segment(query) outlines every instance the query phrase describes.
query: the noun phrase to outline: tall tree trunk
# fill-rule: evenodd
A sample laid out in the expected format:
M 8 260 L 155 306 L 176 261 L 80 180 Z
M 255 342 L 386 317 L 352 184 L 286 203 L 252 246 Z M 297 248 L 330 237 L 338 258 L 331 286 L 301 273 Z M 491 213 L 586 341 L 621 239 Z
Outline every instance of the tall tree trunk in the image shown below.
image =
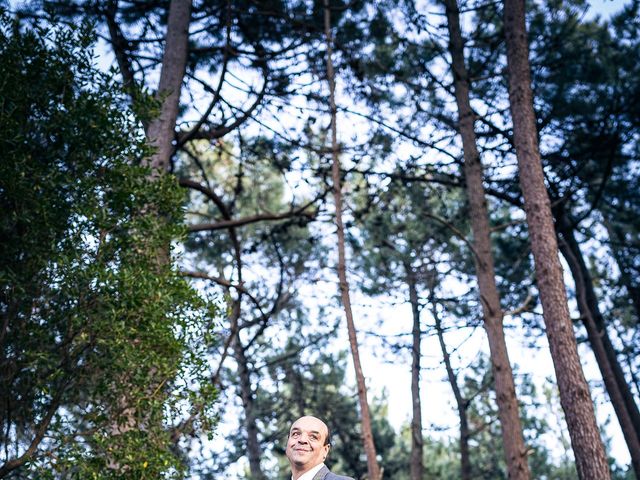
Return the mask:
M 575 457 L 578 474 L 581 479 L 605 480 L 611 477 L 589 390 L 581 365 L 569 312 L 549 199 L 544 182 L 544 176 L 539 152 L 529 66 L 524 0 L 505 0 L 504 11 L 504 21 L 507 50 L 510 107 L 513 121 L 514 141 L 519 169 L 519 173 L 536 272 L 537 281 L 549 345 L 559 389 L 561 404 L 564 411 Z
M 352 356 L 357 384 L 364 448 L 367 459 L 368 479 L 373 480 L 380 480 L 382 473 L 378 464 L 371 424 L 369 408 L 367 398 L 367 389 L 359 355 L 357 335 L 351 307 L 349 288 L 346 273 L 346 260 L 344 227 L 342 217 L 342 198 L 340 165 L 337 136 L 337 114 L 335 98 L 335 76 L 332 59 L 333 41 L 331 30 L 331 16 L 329 0 L 324 0 L 324 22 L 327 51 L 326 65 L 329 88 L 329 102 L 331 117 L 331 139 L 333 192 L 335 207 L 335 220 L 337 229 L 338 245 L 338 273 L 341 298 L 345 313 Z
M 264 480 L 266 477 L 261 467 L 260 460 L 262 455 L 262 451 L 258 438 L 258 430 L 256 422 L 255 405 L 250 372 L 244 348 L 241 341 L 240 335 L 240 331 L 236 330 L 232 344 L 234 352 L 234 357 L 237 363 L 239 382 L 240 395 L 245 416 L 244 420 L 245 428 L 247 435 L 247 455 L 252 480 Z M 235 323 L 239 323 L 241 295 L 238 300 L 234 301 L 231 314 L 235 316 Z
M 412 440 L 411 444 L 410 467 L 410 478 L 413 480 L 422 480 L 424 471 L 423 458 L 423 448 L 424 442 L 422 428 L 421 403 L 420 392 L 420 379 L 421 339 L 422 335 L 420 321 L 420 311 L 416 277 L 415 272 L 409 263 L 405 263 L 405 270 L 407 277 L 407 283 L 409 287 L 409 297 L 412 310 L 413 325 L 412 328 L 412 362 L 411 373 L 412 411 L 411 432 Z
M 610 399 L 619 422 L 632 459 L 632 464 L 637 478 L 640 478 L 640 413 L 627 383 L 626 379 L 617 359 L 617 355 L 609 337 L 604 320 L 600 312 L 590 273 L 586 265 L 569 219 L 560 211 L 560 207 L 556 210 L 556 225 L 561 236 L 560 241 L 560 249 L 568 264 L 575 282 L 578 307 L 594 354 Z
M 461 32 L 457 0 L 444 0 L 450 37 L 449 50 L 452 57 L 452 66 L 456 101 L 459 115 L 459 130 L 462 140 L 464 156 L 464 169 L 473 235 L 474 259 L 485 328 L 488 338 L 504 449 L 509 479 L 525 480 L 530 478 L 529 470 L 513 376 L 503 330 L 503 314 L 495 279 L 493 254 L 491 248 L 490 229 L 483 180 L 482 166 L 476 143 L 476 137 L 474 129 L 474 116 L 470 102 L 470 83 L 464 60 L 464 44 Z
M 172 0 L 170 4 L 164 52 L 158 91 L 156 95 L 161 101 L 161 115 L 149 124 L 147 131 L 147 141 L 156 148 L 156 153 L 144 163 L 151 168 L 150 181 L 154 181 L 168 171 L 172 152 L 172 143 L 177 115 L 180 92 L 186 63 L 188 34 L 191 6 L 191 0 Z M 110 428 L 112 435 L 122 435 L 131 430 L 140 429 L 144 421 L 136 418 L 138 413 L 144 416 L 144 412 L 137 411 L 137 407 L 131 404 L 132 400 L 126 392 L 119 400 L 122 413 L 119 418 Z M 169 244 L 156 249 L 156 260 L 158 267 L 170 263 Z M 123 466 L 116 460 L 111 457 L 108 461 L 108 468 L 122 474 Z M 156 211 L 156 205 L 143 205 L 142 210 L 143 214 L 154 215 Z M 158 378 L 157 385 L 151 384 L 147 386 L 150 394 L 161 383 Z M 115 24 L 115 13 L 112 10 L 109 25 L 111 29 Z M 126 83 L 132 79 L 127 77 L 128 73 L 124 71 L 122 73 Z M 151 377 L 154 377 L 154 367 L 150 366 Z
M 457 382 L 457 377 L 451 363 L 450 356 L 444 338 L 444 332 L 436 303 L 434 290 L 437 283 L 435 271 L 434 274 L 434 279 L 429 286 L 430 293 L 429 298 L 439 343 L 443 357 L 448 379 L 452 389 L 456 403 L 460 424 L 459 440 L 460 458 L 460 480 L 471 480 L 472 476 L 472 470 L 470 458 L 469 443 L 470 433 L 467 412 L 469 401 L 463 397 L 459 386 Z
M 149 163 L 155 174 L 159 174 L 168 170 L 173 152 L 173 143 L 182 84 L 186 66 L 188 51 L 188 34 L 192 4 L 191 0 L 171 0 L 169 11 L 166 38 L 159 83 L 156 97 L 162 102 L 160 115 L 149 124 L 147 132 L 147 137 L 156 150 Z

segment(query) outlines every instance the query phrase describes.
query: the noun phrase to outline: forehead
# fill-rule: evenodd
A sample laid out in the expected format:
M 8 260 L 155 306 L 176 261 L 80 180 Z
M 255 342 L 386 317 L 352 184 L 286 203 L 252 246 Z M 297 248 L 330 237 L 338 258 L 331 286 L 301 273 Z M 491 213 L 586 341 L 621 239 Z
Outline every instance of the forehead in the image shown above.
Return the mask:
M 307 432 L 315 432 L 320 433 L 324 435 L 327 431 L 326 425 L 320 420 L 314 417 L 303 417 L 295 421 L 291 427 L 290 432 L 296 430 Z

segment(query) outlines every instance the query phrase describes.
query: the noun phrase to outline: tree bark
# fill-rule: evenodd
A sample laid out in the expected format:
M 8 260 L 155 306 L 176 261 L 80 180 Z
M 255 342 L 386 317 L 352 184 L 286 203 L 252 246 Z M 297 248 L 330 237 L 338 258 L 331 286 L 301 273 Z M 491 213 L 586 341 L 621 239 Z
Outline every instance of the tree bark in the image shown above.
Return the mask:
M 453 392 L 456 403 L 460 424 L 459 442 L 460 456 L 460 480 L 472 480 L 472 470 L 470 458 L 469 443 L 470 433 L 467 412 L 469 401 L 463 397 L 457 382 L 457 377 L 452 367 L 449 353 L 444 338 L 444 333 L 435 300 L 434 289 L 436 281 L 430 287 L 430 301 L 437 334 L 449 382 Z
M 177 116 L 180 93 L 186 64 L 189 21 L 190 23 L 191 0 L 170 0 L 165 45 L 158 90 L 155 97 L 161 102 L 161 114 L 147 125 L 147 140 L 156 150 L 150 158 L 144 160 L 143 164 L 151 169 L 149 180 L 154 182 L 168 171 L 173 150 L 172 144 Z M 111 435 L 121 435 L 131 430 L 141 427 L 141 422 L 136 419 L 136 406 L 131 405 L 132 400 L 126 391 L 119 400 L 124 421 L 116 422 L 111 426 Z M 117 43 L 125 40 L 118 37 L 117 26 L 115 22 L 115 10 L 107 13 L 107 19 L 112 36 L 115 51 L 118 58 L 125 85 L 131 88 L 133 79 L 131 71 L 126 69 L 124 52 L 117 50 L 123 46 Z M 170 261 L 169 244 L 156 248 L 156 261 L 158 266 L 167 265 Z M 107 461 L 109 469 L 121 474 L 123 467 L 117 460 L 111 458 Z M 142 207 L 141 212 L 145 215 L 153 215 L 157 213 L 156 205 L 147 204 Z M 148 385 L 149 392 L 153 391 L 157 385 Z M 153 378 L 153 365 L 150 369 Z
M 452 57 L 452 67 L 456 101 L 459 115 L 458 124 L 463 146 L 465 179 L 474 239 L 474 260 L 483 314 L 484 325 L 488 339 L 504 448 L 509 479 L 528 480 L 530 476 L 513 376 L 503 330 L 503 314 L 495 278 L 493 254 L 491 248 L 490 227 L 483 181 L 482 165 L 477 147 L 474 126 L 474 116 L 470 102 L 470 83 L 464 60 L 464 44 L 461 32 L 457 0 L 444 0 L 450 37 L 449 50 Z
M 626 379 L 617 359 L 617 354 L 609 337 L 604 320 L 600 312 L 590 273 L 585 263 L 568 218 L 562 213 L 556 213 L 556 225 L 561 236 L 560 243 L 560 249 L 570 268 L 575 284 L 578 307 L 584 325 L 610 400 L 613 406 L 630 453 L 636 478 L 640 478 L 640 413 L 627 383 Z
M 415 273 L 411 265 L 405 262 L 405 268 L 409 290 L 409 297 L 412 310 L 413 325 L 412 326 L 412 362 L 411 373 L 412 411 L 411 432 L 412 440 L 411 444 L 410 467 L 410 478 L 413 480 L 422 480 L 424 471 L 423 456 L 423 448 L 424 442 L 423 438 L 421 408 L 420 385 L 420 379 L 421 339 L 422 335 L 420 323 L 420 311 L 417 287 L 417 282 Z
M 524 202 L 544 320 L 560 394 L 561 404 L 564 411 L 575 457 L 578 474 L 581 479 L 605 480 L 611 477 L 589 390 L 581 365 L 569 312 L 561 265 L 558 256 L 558 246 L 539 152 L 529 65 L 524 0 L 504 0 L 504 20 L 508 66 L 510 107 L 513 121 L 514 141 Z
M 239 328 L 235 334 L 232 344 L 235 359 L 237 363 L 239 382 L 240 395 L 245 416 L 244 420 L 245 428 L 247 435 L 247 456 L 252 480 L 265 480 L 266 476 L 261 467 L 260 460 L 262 455 L 262 451 L 258 437 L 258 431 L 256 420 L 254 396 L 251 384 L 250 372 L 244 348 L 241 341 Z M 232 313 L 236 318 L 231 323 L 239 323 L 240 307 L 241 297 L 233 302 Z
M 155 175 L 168 171 L 172 154 L 174 149 L 173 144 L 175 133 L 175 127 L 178 114 L 181 88 L 185 72 L 188 52 L 188 34 L 192 4 L 191 0 L 171 0 L 169 11 L 165 46 L 158 89 L 155 97 L 161 101 L 161 108 L 160 115 L 149 124 L 147 131 L 147 137 L 151 144 L 156 147 L 156 151 L 148 163 Z
M 349 340 L 357 384 L 364 449 L 367 459 L 368 479 L 373 480 L 379 480 L 383 477 L 378 462 L 373 436 L 369 408 L 367 398 L 367 391 L 365 379 L 360 361 L 357 336 L 351 306 L 349 288 L 346 273 L 345 237 L 342 216 L 342 199 L 339 155 L 337 137 L 337 112 L 335 98 L 335 76 L 332 59 L 333 41 L 331 30 L 331 17 L 329 0 L 324 0 L 324 22 L 327 51 L 326 65 L 329 88 L 329 102 L 331 118 L 331 139 L 333 192 L 335 207 L 335 220 L 337 229 L 338 245 L 338 273 L 341 298 L 347 322 Z

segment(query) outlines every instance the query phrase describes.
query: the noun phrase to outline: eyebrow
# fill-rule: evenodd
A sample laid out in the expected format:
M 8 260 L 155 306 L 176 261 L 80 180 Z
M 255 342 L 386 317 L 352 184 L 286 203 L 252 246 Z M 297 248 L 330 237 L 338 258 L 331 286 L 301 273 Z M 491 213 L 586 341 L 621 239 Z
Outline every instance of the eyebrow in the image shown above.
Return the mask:
M 301 432 L 302 430 L 302 429 L 295 427 L 291 429 L 290 434 L 296 432 Z M 318 431 L 312 430 L 308 432 L 311 433 L 320 435 L 320 432 Z

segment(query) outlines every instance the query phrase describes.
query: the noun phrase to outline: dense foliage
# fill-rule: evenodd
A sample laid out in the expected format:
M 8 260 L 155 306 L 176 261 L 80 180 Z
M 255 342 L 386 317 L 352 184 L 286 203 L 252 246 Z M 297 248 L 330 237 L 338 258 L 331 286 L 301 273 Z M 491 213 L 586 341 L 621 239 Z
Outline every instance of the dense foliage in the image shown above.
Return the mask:
M 2 456 L 1 473 L 18 478 L 140 478 L 181 477 L 187 466 L 179 453 L 180 423 L 193 414 L 200 429 L 212 430 L 214 390 L 205 382 L 207 371 L 202 352 L 213 339 L 215 313 L 178 274 L 170 263 L 158 262 L 157 253 L 182 235 L 182 193 L 170 176 L 151 181 L 147 170 L 139 165 L 149 153 L 137 122 L 112 79 L 95 70 L 90 29 L 22 29 L 3 16 L 0 32 L 0 152 L 0 239 L 0 294 L 1 332 L 0 387 Z

